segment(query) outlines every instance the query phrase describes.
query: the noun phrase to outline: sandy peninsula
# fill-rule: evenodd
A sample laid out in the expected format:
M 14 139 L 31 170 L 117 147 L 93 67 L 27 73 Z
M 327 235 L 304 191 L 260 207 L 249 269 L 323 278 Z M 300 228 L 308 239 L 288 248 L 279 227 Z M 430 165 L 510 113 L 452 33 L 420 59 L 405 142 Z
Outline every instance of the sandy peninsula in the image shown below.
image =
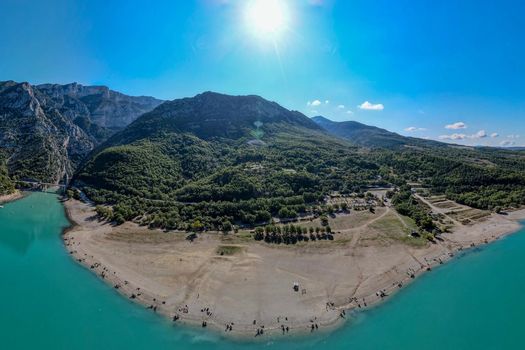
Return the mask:
M 187 234 L 146 229 L 130 222 L 116 227 L 98 220 L 92 207 L 76 200 L 65 201 L 66 212 L 74 225 L 63 234 L 65 245 L 72 257 L 102 278 L 123 295 L 177 322 L 214 328 L 228 335 L 253 337 L 264 329 L 264 338 L 269 335 L 307 333 L 336 326 L 349 316 L 348 310 L 368 307 L 388 297 L 426 271 L 452 258 L 458 251 L 490 242 L 519 229 L 518 220 L 525 218 L 525 211 L 518 211 L 505 215 L 472 212 L 470 208 L 440 201 L 428 203 L 441 220 L 451 225 L 451 233 L 444 233 L 435 243 L 406 237 L 410 224 L 390 207 L 377 208 L 375 213 L 364 212 L 345 215 L 332 219 L 331 225 L 337 232 L 335 241 L 298 244 L 294 246 L 277 246 L 253 241 L 247 234 L 225 235 L 217 233 L 201 234 L 193 243 L 185 239 Z M 299 285 L 298 291 L 294 291 L 294 282 Z M 470 220 L 464 219 L 467 214 L 472 215 Z

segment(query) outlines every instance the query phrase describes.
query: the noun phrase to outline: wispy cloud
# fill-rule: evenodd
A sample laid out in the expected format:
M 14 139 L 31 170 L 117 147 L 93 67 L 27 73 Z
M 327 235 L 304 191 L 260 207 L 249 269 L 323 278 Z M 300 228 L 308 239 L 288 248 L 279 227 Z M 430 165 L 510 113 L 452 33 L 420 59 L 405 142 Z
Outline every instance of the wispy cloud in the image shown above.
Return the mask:
M 467 135 L 465 134 L 454 133 L 456 134 L 447 135 L 443 135 L 439 136 L 439 139 L 444 140 L 463 140 L 467 138 Z
M 489 136 L 491 136 L 491 138 L 498 138 L 499 136 L 499 134 L 497 133 L 493 133 Z
M 474 139 L 478 139 L 485 138 L 488 136 L 485 130 L 481 130 L 479 131 L 475 134 L 470 136 L 470 138 Z
M 363 110 L 381 111 L 384 110 L 384 105 L 382 104 L 374 104 L 368 101 L 366 101 L 357 107 Z
M 339 105 L 336 107 L 339 109 L 345 109 L 345 105 L 341 105 L 343 104 Z
M 471 135 L 463 134 L 465 133 L 456 133 L 449 135 L 443 135 L 439 136 L 439 139 L 444 140 L 455 140 L 455 141 L 459 140 L 472 139 L 472 140 L 477 139 L 483 139 L 488 137 L 488 135 L 485 130 L 481 130 L 476 133 Z
M 404 129 L 405 131 L 410 132 L 425 131 L 428 129 L 424 128 L 423 128 L 411 126 L 412 127 L 408 127 Z
M 346 113 L 350 115 L 354 114 L 354 112 L 350 110 L 349 109 Z
M 309 106 L 316 107 L 321 105 L 322 104 L 320 100 L 316 100 L 312 101 L 308 101 L 307 104 Z
M 455 122 L 457 123 L 450 124 L 445 126 L 446 129 L 457 130 L 462 129 L 466 129 L 467 127 L 467 125 L 463 122 Z
M 500 144 L 501 146 L 506 147 L 514 146 L 516 145 L 515 141 L 507 140 L 500 142 Z

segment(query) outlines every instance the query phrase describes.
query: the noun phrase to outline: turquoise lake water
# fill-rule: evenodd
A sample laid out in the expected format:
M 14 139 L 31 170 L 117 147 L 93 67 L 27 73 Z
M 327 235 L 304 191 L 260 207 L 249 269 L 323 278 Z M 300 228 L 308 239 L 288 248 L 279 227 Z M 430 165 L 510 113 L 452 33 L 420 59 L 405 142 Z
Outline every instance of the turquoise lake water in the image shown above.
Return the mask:
M 517 349 L 524 348 L 525 310 L 525 230 L 476 251 L 471 252 L 425 275 L 381 306 L 355 315 L 354 320 L 331 334 L 320 334 L 301 339 L 286 338 L 260 343 L 241 343 L 228 341 L 213 333 L 178 326 L 125 299 L 87 270 L 72 261 L 63 247 L 60 235 L 63 228 L 69 226 L 61 205 L 53 194 L 35 193 L 22 200 L 6 205 L 0 212 L 0 349 L 273 349 Z

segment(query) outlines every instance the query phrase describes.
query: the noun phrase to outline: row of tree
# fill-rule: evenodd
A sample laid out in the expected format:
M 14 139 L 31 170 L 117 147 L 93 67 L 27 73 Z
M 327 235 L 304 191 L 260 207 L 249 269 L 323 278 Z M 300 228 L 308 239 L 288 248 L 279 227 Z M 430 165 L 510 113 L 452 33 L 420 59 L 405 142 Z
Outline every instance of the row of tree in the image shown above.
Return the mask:
M 335 240 L 330 226 L 318 227 L 312 227 L 308 228 L 294 225 L 285 225 L 281 226 L 275 225 L 269 225 L 265 227 L 257 227 L 255 231 L 254 238 L 257 241 L 264 241 L 270 244 L 282 244 L 291 245 L 296 244 L 299 242 L 305 242 L 325 240 Z

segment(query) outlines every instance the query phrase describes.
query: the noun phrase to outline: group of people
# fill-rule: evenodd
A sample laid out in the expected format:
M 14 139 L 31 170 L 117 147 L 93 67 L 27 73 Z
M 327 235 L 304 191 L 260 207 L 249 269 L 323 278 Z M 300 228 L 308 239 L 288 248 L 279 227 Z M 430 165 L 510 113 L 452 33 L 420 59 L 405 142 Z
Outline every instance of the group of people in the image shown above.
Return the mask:
M 354 303 L 359 307 L 357 308 L 367 307 L 367 304 L 365 298 L 362 298 L 361 302 L 357 297 L 351 297 L 349 301 L 349 303 Z

